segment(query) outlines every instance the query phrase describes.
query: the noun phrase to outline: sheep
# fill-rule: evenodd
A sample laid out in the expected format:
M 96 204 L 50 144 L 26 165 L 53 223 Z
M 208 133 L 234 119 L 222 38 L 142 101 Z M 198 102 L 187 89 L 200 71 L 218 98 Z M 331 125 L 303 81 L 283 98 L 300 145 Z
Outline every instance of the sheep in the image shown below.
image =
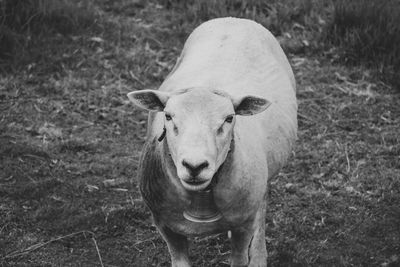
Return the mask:
M 187 237 L 231 231 L 231 266 L 267 266 L 267 256 L 265 237 L 265 228 L 267 181 L 284 166 L 297 138 L 297 108 L 295 79 L 289 63 L 278 42 L 266 28 L 251 20 L 234 18 L 219 18 L 203 23 L 191 33 L 175 66 L 158 90 L 143 90 L 130 92 L 127 97 L 138 107 L 149 110 L 148 130 L 139 168 L 140 191 L 153 216 L 154 223 L 167 244 L 170 253 L 172 266 L 190 266 Z

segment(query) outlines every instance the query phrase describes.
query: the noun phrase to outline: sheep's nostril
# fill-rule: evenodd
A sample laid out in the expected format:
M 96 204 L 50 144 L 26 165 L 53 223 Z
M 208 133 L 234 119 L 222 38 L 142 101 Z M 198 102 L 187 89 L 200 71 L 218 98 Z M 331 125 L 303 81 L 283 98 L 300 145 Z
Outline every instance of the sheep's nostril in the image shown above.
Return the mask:
M 208 161 L 204 161 L 200 163 L 191 163 L 185 160 L 183 160 L 182 163 L 183 166 L 186 167 L 186 168 L 193 177 L 197 176 L 201 171 L 209 166 L 209 165 Z

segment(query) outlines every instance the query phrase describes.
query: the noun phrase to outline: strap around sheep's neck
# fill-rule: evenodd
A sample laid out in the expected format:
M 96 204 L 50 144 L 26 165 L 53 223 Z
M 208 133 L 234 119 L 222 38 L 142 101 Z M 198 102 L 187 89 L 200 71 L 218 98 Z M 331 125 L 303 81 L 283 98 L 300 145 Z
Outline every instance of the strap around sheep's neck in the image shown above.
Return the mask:
M 164 124 L 163 129 L 163 131 L 159 138 L 158 139 L 157 138 L 158 142 L 160 142 L 165 138 L 166 134 L 166 128 Z

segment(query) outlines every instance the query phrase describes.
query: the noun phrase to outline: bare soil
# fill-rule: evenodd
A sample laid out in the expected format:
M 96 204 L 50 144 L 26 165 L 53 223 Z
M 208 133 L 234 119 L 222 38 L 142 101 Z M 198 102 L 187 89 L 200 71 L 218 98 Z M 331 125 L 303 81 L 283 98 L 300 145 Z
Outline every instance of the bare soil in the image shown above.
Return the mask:
M 11 72 L 2 72 L 0 79 L 0 266 L 129 266 L 169 266 L 169 255 L 165 244 L 152 224 L 151 217 L 138 192 L 136 174 L 140 152 L 146 129 L 146 113 L 135 109 L 129 103 L 125 94 L 133 90 L 157 87 L 172 68 L 186 37 L 197 24 L 182 20 L 177 13 L 150 1 L 99 1 L 97 7 L 103 21 L 94 29 L 68 36 L 56 35 L 50 36 L 40 44 L 27 64 Z M 299 140 L 288 164 L 279 175 L 270 181 L 266 239 L 270 266 L 400 266 L 400 95 L 384 84 L 373 79 L 368 69 L 344 66 L 334 61 L 332 54 L 306 53 L 288 54 L 298 82 L 299 124 Z M 193 239 L 190 251 L 194 266 L 228 266 L 229 243 L 225 233 L 209 237 Z

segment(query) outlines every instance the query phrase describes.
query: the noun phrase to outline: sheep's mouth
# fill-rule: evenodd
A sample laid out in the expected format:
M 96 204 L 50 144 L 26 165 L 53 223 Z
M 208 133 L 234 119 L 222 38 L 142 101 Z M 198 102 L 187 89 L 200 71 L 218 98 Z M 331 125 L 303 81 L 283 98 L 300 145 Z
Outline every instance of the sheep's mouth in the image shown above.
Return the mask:
M 184 188 L 190 191 L 202 191 L 211 186 L 211 181 L 209 180 L 189 179 L 191 180 L 183 180 L 181 181 Z
M 184 182 L 187 183 L 187 184 L 195 186 L 203 184 L 207 182 L 207 181 L 195 179 L 191 179 L 193 180 L 188 180 Z

